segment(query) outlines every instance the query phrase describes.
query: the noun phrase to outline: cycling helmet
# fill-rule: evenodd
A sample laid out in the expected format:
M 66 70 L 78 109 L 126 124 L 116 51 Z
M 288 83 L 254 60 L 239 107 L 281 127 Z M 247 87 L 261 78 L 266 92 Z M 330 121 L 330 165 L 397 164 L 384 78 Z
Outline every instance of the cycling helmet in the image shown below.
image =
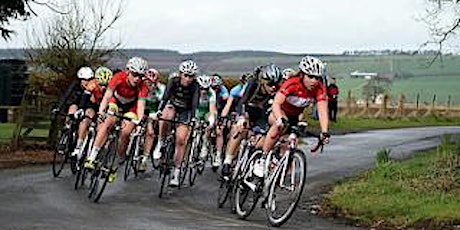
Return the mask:
M 222 85 L 223 83 L 222 78 L 218 75 L 216 74 L 212 76 L 212 85 L 213 87 Z
M 95 72 L 95 76 L 98 81 L 99 85 L 104 86 L 108 85 L 109 80 L 112 78 L 113 74 L 111 70 L 106 67 L 100 66 L 102 67 L 97 68 Z
M 207 89 L 208 88 L 213 84 L 213 77 L 205 75 L 202 75 L 198 77 L 197 80 L 201 88 Z
M 172 79 L 179 76 L 179 73 L 177 72 L 173 72 L 169 74 L 168 80 L 171 79 Z
M 239 79 L 240 83 L 244 84 L 245 83 L 248 81 L 248 75 L 246 74 L 242 74 Z
M 322 76 L 324 72 L 324 66 L 323 62 L 319 59 L 315 57 L 310 56 L 306 56 L 302 58 L 299 64 L 299 67 L 302 72 L 308 75 L 318 76 Z
M 287 68 L 285 69 L 284 69 L 282 73 L 283 73 L 283 79 L 286 80 L 290 78 L 290 77 L 295 75 L 296 73 L 297 72 L 293 69 L 291 68 Z
M 152 68 L 151 68 L 146 71 L 145 79 L 152 82 L 153 84 L 157 84 L 158 82 L 159 73 L 156 69 Z
M 145 74 L 145 72 L 148 68 L 148 66 L 147 61 L 142 58 L 138 57 L 132 57 L 132 58 L 128 60 L 126 67 L 129 71 L 140 74 Z
M 88 80 L 94 77 L 94 75 L 93 70 L 89 67 L 82 67 L 78 70 L 77 74 L 78 78 L 82 80 Z
M 277 66 L 273 64 L 269 64 L 260 68 L 258 75 L 261 78 L 270 82 L 271 83 L 279 83 L 282 77 L 282 75 L 281 71 Z
M 183 62 L 182 62 L 179 67 L 179 71 L 185 74 L 190 75 L 195 75 L 197 71 L 197 66 L 195 62 L 191 60 L 187 60 Z

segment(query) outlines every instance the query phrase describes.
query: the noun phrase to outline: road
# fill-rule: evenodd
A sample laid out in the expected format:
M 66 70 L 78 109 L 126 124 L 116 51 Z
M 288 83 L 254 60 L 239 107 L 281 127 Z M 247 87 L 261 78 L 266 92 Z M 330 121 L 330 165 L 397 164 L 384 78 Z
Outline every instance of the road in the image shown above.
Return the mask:
M 198 177 L 196 187 L 171 190 L 166 198 L 158 199 L 156 174 L 148 173 L 143 177 L 124 182 L 120 175 L 115 183 L 109 186 L 98 204 L 88 201 L 85 190 L 73 191 L 73 178 L 67 169 L 62 178 L 53 178 L 50 165 L 6 170 L 0 170 L 0 229 L 63 229 L 67 230 L 80 229 L 246 229 L 267 229 L 267 224 L 264 213 L 259 209 L 245 221 L 239 219 L 226 208 L 218 209 L 216 205 L 217 176 L 210 170 L 205 171 L 202 177 Z M 331 144 L 325 147 L 324 153 L 314 156 L 309 155 L 308 184 L 299 207 L 293 216 L 282 228 L 289 229 L 360 229 L 343 223 L 344 221 L 318 217 L 310 214 L 311 198 L 317 197 L 323 187 L 345 177 L 351 176 L 361 170 L 373 167 L 375 153 L 380 148 L 391 148 L 391 156 L 398 159 L 407 157 L 415 151 L 435 147 L 440 141 L 439 135 L 446 133 L 460 133 L 460 127 L 430 127 L 428 128 L 418 128 L 372 131 L 333 137 Z

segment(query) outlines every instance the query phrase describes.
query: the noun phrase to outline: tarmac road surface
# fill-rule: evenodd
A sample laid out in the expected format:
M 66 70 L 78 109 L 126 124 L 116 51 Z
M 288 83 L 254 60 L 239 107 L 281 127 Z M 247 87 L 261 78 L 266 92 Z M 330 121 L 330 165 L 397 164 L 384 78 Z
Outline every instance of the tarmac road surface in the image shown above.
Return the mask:
M 120 171 L 116 182 L 108 186 L 99 203 L 93 203 L 86 198 L 86 190 L 75 191 L 73 187 L 74 179 L 67 167 L 61 178 L 53 178 L 50 165 L 0 171 L 0 229 L 18 230 L 23 229 L 63 229 L 67 230 L 82 229 L 267 229 L 267 223 L 264 211 L 257 206 L 255 212 L 246 220 L 240 220 L 226 207 L 219 209 L 216 204 L 217 175 L 208 169 L 197 180 L 197 184 L 191 188 L 171 189 L 166 198 L 158 199 L 157 179 L 158 174 L 149 172 L 141 177 L 124 182 Z M 312 215 L 310 211 L 312 198 L 318 197 L 323 186 L 352 175 L 361 170 L 371 168 L 374 163 L 374 156 L 378 149 L 385 148 L 391 149 L 391 156 L 395 158 L 405 158 L 415 151 L 434 147 L 440 143 L 440 135 L 444 133 L 460 133 L 460 127 L 428 127 L 373 131 L 332 137 L 331 144 L 326 146 L 323 153 L 315 156 L 308 155 L 309 168 L 307 175 L 308 183 L 300 204 L 292 217 L 282 228 L 287 229 L 360 229 L 346 224 L 341 220 L 327 219 Z

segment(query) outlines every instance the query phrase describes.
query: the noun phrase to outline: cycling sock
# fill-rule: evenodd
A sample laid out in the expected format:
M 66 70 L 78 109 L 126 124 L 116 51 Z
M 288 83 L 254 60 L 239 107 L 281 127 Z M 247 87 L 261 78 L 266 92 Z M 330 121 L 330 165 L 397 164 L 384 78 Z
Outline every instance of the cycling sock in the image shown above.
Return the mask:
M 100 151 L 100 147 L 96 147 L 94 146 L 89 157 L 88 156 L 88 160 L 94 161 L 95 160 L 97 156 L 99 151 Z
M 234 156 L 233 158 L 233 155 L 228 154 L 227 153 L 224 161 L 224 164 L 231 164 L 233 160 Z
M 83 139 L 79 139 L 77 140 L 76 149 L 80 149 L 82 147 L 83 143 Z

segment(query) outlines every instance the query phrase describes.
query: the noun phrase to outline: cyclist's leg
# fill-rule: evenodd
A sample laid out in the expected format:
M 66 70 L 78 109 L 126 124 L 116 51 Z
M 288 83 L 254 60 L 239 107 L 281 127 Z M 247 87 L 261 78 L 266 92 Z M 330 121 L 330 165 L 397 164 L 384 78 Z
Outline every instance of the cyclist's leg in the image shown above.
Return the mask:
M 149 157 L 150 152 L 153 145 L 154 137 L 154 128 L 152 122 L 148 122 L 146 126 L 145 138 L 144 140 L 143 155 L 142 160 L 139 171 L 146 171 L 147 169 L 147 161 Z
M 230 166 L 237 153 L 236 149 L 240 145 L 242 138 L 246 136 L 246 131 L 245 126 L 248 126 L 249 121 L 246 117 L 242 116 L 240 116 L 236 124 L 232 126 L 228 143 L 226 151 L 224 163 L 222 167 L 222 175 L 227 177 L 230 173 Z
M 75 104 L 71 104 L 68 108 L 67 116 L 68 114 L 69 115 L 76 114 L 74 113 L 78 110 L 78 106 Z M 66 117 L 65 122 L 66 125 L 70 123 L 69 122 L 70 117 L 68 116 Z
M 88 156 L 87 161 L 85 164 L 86 169 L 87 168 L 94 168 L 94 164 L 93 163 L 97 156 L 100 150 L 106 141 L 108 136 L 109 131 L 116 121 L 116 117 L 113 116 L 109 116 L 111 117 L 106 118 L 103 122 L 99 124 L 97 128 L 97 132 L 91 152 Z M 114 103 L 109 103 L 109 110 L 113 111 L 114 112 L 118 112 L 118 106 Z
M 219 162 L 219 165 L 220 167 L 222 152 L 224 138 L 223 136 L 224 130 L 224 125 L 226 124 L 221 124 L 223 125 L 218 125 L 215 127 L 216 137 L 216 162 Z
M 122 128 L 120 131 L 118 146 L 118 150 L 117 151 L 119 159 L 119 164 L 124 163 L 126 156 L 126 151 L 129 140 L 130 135 L 132 131 L 135 127 L 136 126 L 133 122 L 125 120 L 122 123 Z M 132 120 L 138 120 L 137 116 L 134 112 L 129 112 L 123 115 L 127 117 L 134 119 Z
M 91 120 L 95 115 L 95 110 L 92 108 L 87 108 L 85 112 L 86 117 L 80 122 L 79 127 L 78 133 L 77 144 L 73 154 L 75 157 L 76 155 L 79 160 L 81 156 L 81 154 L 80 150 L 83 144 L 84 138 L 85 138 L 87 134 L 88 128 L 91 122 Z
M 175 154 L 174 158 L 175 168 L 173 176 L 170 183 L 173 186 L 177 186 L 179 185 L 179 181 L 180 171 L 184 154 L 187 141 L 187 140 L 189 136 L 189 127 L 181 124 L 176 127 L 175 148 Z M 189 111 L 177 111 L 178 113 L 178 121 L 185 122 L 189 121 L 190 119 L 191 112 Z
M 164 139 L 166 135 L 168 124 L 168 122 L 164 121 L 159 121 L 159 138 L 153 154 L 154 159 L 157 160 L 161 157 L 161 153 L 160 151 L 162 146 L 164 142 Z M 161 117 L 162 119 L 173 120 L 175 115 L 175 110 L 173 106 L 172 105 L 168 105 L 163 109 Z

